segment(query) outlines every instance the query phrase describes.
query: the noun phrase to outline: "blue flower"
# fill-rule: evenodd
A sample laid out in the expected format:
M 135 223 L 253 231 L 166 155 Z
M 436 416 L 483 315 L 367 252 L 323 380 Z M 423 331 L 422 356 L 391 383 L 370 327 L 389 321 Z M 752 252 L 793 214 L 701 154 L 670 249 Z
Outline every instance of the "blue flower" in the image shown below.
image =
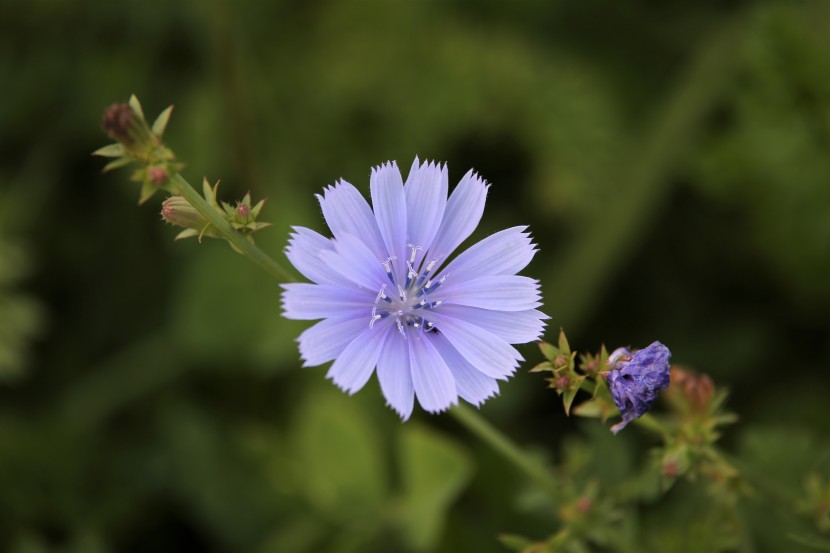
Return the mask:
M 474 231 L 482 215 L 489 185 L 471 170 L 461 180 L 448 200 L 447 167 L 432 163 L 419 164 L 416 157 L 405 184 L 394 161 L 373 169 L 369 180 L 373 210 L 354 186 L 341 180 L 317 196 L 326 222 L 334 237 L 329 239 L 307 228 L 295 227 L 285 253 L 293 265 L 313 283 L 294 283 L 283 285 L 282 304 L 287 319 L 322 320 L 299 335 L 299 350 L 305 366 L 319 365 L 334 360 L 326 376 L 350 395 L 363 388 L 375 370 L 386 402 L 405 420 L 412 414 L 415 397 L 426 412 L 442 412 L 461 398 L 477 406 L 498 392 L 498 381 L 510 377 L 523 359 L 511 344 L 531 342 L 541 337 L 547 316 L 538 310 L 541 297 L 538 280 L 515 275 L 529 263 L 537 251 L 525 226 L 514 227 L 492 235 L 450 260 L 451 253 Z
M 623 348 L 616 349 L 609 358 L 609 365 L 612 369 L 606 379 L 614 401 L 622 414 L 622 422 L 610 428 L 615 434 L 624 428 L 628 423 L 644 414 L 651 409 L 656 401 L 660 391 L 669 386 L 670 378 L 669 362 L 671 354 L 668 348 L 660 342 L 654 342 L 646 348 L 636 351 L 632 357 L 630 350 Z

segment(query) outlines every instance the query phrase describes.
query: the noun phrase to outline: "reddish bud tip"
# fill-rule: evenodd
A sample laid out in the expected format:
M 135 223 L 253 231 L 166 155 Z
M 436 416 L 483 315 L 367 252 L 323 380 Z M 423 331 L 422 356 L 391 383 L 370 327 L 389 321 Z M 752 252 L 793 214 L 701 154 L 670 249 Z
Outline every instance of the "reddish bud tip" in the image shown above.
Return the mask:
M 664 475 L 670 477 L 674 477 L 678 476 L 679 472 L 679 466 L 674 462 L 668 462 L 662 465 L 662 471 Z
M 582 497 L 577 503 L 577 508 L 580 513 L 584 515 L 588 513 L 592 507 L 592 500 L 587 497 Z
M 568 376 L 560 376 L 556 378 L 555 383 L 557 389 L 563 390 L 567 388 L 570 382 L 570 380 Z
M 247 205 L 243 204 L 239 204 L 236 209 L 236 211 L 239 217 L 243 218 L 247 218 L 250 214 L 250 209 Z
M 168 173 L 165 167 L 151 167 L 148 172 L 148 175 L 151 182 L 157 186 L 160 186 L 166 183 L 168 178 Z
M 714 383 L 708 375 L 694 373 L 678 367 L 671 367 L 671 383 L 685 398 L 690 406 L 700 412 L 705 411 L 709 406 L 713 398 L 714 392 Z

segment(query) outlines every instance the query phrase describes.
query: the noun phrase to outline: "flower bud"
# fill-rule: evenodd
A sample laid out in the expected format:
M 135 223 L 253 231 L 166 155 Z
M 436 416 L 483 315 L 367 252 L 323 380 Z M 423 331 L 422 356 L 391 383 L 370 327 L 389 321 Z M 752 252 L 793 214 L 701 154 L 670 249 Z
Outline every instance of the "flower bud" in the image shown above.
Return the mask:
M 200 213 L 184 198 L 180 196 L 171 196 L 162 203 L 161 215 L 164 220 L 173 225 L 185 228 L 176 238 L 176 240 L 189 237 L 198 236 L 200 241 L 203 236 L 217 237 L 221 236 Z
M 148 173 L 148 177 L 151 182 L 156 186 L 160 186 L 166 183 L 168 179 L 169 175 L 167 169 L 162 166 L 157 166 L 149 168 Z
M 713 382 L 709 376 L 704 374 L 700 374 L 685 370 L 679 367 L 671 367 L 671 381 L 674 396 L 680 394 L 692 411 L 702 413 L 707 411 L 713 398 L 714 392 L 714 386 Z
M 622 416 L 622 421 L 610 429 L 615 433 L 623 429 L 628 423 L 646 413 L 655 403 L 660 392 L 670 385 L 669 362 L 671 354 L 668 348 L 659 342 L 654 342 L 646 348 L 639 350 L 632 355 L 627 350 L 617 349 L 609 359 L 609 365 L 612 369 L 606 378 L 612 397 Z
M 102 128 L 112 139 L 126 144 L 131 143 L 133 139 L 130 135 L 130 130 L 134 122 L 135 114 L 129 104 L 125 102 L 112 104 L 105 110 L 102 123 Z

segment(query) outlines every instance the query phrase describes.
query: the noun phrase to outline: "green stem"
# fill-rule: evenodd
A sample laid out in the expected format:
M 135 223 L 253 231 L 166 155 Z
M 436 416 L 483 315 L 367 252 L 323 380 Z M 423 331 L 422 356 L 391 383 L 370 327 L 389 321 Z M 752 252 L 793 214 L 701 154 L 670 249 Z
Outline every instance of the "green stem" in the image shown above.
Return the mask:
M 207 202 L 180 174 L 176 173 L 172 176 L 171 180 L 175 186 L 178 193 L 204 217 L 226 239 L 243 255 L 259 266 L 281 283 L 295 282 L 297 278 L 236 230 L 213 208 Z
M 458 405 L 449 410 L 450 414 L 470 431 L 509 461 L 548 492 L 553 497 L 557 497 L 560 493 L 561 487 L 552 475 L 550 470 L 532 456 L 523 450 L 483 418 L 475 411 L 464 405 Z

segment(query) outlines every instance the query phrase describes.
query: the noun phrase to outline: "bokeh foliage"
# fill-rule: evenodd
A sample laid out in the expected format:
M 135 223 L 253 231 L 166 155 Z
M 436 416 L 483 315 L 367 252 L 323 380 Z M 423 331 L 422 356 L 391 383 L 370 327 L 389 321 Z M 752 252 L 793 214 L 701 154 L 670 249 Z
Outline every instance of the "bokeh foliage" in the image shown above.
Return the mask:
M 227 202 L 251 189 L 254 198 L 269 197 L 262 215 L 275 226 L 258 234 L 258 245 L 279 256 L 292 223 L 324 230 L 312 194 L 341 176 L 366 191 L 370 166 L 393 158 L 406 168 L 414 155 L 448 161 L 452 181 L 474 166 L 493 184 L 479 237 L 507 225 L 530 224 L 541 250 L 528 272 L 540 278 L 553 327 L 564 326 L 573 345 L 644 345 L 658 338 L 672 348 L 675 360 L 705 372 L 732 389 L 730 408 L 742 418 L 724 440 L 763 490 L 739 508 L 748 534 L 730 542 L 698 487 L 677 485 L 662 502 L 639 502 L 630 527 L 617 529 L 618 549 L 657 551 L 806 551 L 828 541 L 804 513 L 827 483 L 827 410 L 830 286 L 830 8 L 826 2 L 483 2 L 451 1 L 293 2 L 38 0 L 0 4 L 0 423 L 0 549 L 14 552 L 201 551 L 503 551 L 495 536 L 503 532 L 541 538 L 555 531 L 558 508 L 539 496 L 511 467 L 444 417 L 419 416 L 403 426 L 384 405 L 376 383 L 351 399 L 334 390 L 320 369 L 300 370 L 294 338 L 305 325 L 280 319 L 276 285 L 222 244 L 172 243 L 175 230 L 160 223 L 155 204 L 135 209 L 136 192 L 122 175 L 104 175 L 89 153 L 107 141 L 98 128 L 102 107 L 137 93 L 150 114 L 177 105 L 167 136 L 192 183 L 221 178 Z M 521 371 L 482 412 L 516 440 L 561 466 L 565 491 L 597 481 L 599 493 L 620 488 L 648 462 L 649 442 L 633 428 L 614 438 L 594 425 L 569 420 L 540 380 Z M 525 349 L 529 368 L 540 358 L 532 346 Z

